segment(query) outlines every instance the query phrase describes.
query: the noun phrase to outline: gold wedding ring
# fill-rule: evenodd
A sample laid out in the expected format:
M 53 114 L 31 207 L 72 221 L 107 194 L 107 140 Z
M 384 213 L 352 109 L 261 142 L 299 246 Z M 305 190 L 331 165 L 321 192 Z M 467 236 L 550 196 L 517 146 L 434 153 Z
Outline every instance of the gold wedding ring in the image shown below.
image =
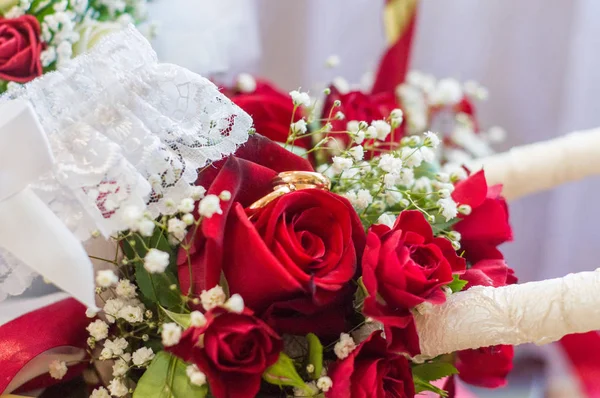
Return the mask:
M 273 191 L 258 200 L 248 207 L 249 218 L 252 218 L 258 210 L 263 208 L 276 199 L 288 193 L 306 189 L 314 189 L 329 190 L 331 185 L 329 179 L 323 175 L 319 173 L 303 171 L 289 171 L 280 173 L 273 179 Z

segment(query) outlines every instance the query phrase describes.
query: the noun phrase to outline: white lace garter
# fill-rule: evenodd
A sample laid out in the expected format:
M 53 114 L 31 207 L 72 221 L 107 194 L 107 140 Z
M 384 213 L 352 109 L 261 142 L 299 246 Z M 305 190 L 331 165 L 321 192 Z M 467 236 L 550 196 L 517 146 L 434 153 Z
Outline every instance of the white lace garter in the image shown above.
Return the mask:
M 96 230 L 106 236 L 127 228 L 122 221 L 121 212 L 129 205 L 145 206 L 155 217 L 170 211 L 163 198 L 167 196 L 175 202 L 189 196 L 191 188 L 197 177 L 197 169 L 234 152 L 237 147 L 246 141 L 252 122 L 251 118 L 222 94 L 210 81 L 179 66 L 158 63 L 155 53 L 142 35 L 131 27 L 124 31 L 108 37 L 88 54 L 78 57 L 55 72 L 50 73 L 0 97 L 0 104 L 13 99 L 23 99 L 31 102 L 47 135 L 56 161 L 54 168 L 32 186 L 35 192 L 83 242 Z M 34 273 L 0 248 L 0 302 L 8 295 L 21 294 L 31 283 Z

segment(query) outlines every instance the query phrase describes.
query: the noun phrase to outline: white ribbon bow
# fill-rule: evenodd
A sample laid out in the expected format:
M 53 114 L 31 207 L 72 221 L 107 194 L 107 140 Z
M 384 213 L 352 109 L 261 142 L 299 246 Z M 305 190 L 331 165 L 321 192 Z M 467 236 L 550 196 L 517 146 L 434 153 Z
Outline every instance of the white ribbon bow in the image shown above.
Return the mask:
M 41 275 L 88 307 L 95 309 L 93 266 L 81 243 L 34 192 L 29 188 L 29 184 L 35 181 L 43 174 L 51 170 L 54 161 L 47 138 L 31 106 L 27 102 L 15 100 L 0 105 L 0 246 Z

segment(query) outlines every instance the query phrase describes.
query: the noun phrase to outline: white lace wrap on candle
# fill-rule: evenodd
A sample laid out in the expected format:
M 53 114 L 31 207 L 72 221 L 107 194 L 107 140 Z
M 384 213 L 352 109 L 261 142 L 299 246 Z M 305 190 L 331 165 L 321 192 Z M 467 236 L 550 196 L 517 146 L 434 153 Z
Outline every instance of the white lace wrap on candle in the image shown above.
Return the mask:
M 468 166 L 473 170 L 483 168 L 489 184 L 503 183 L 503 195 L 510 201 L 526 195 L 543 191 L 571 181 L 575 181 L 590 176 L 600 174 L 600 128 L 586 131 L 575 132 L 559 138 L 514 148 L 508 151 L 473 161 Z
M 567 275 L 561 278 L 496 288 L 490 287 L 474 287 L 466 291 L 451 295 L 445 304 L 433 306 L 425 315 L 415 314 L 421 349 L 422 357 L 432 357 L 461 350 L 505 344 L 514 345 L 529 343 L 544 344 L 559 340 L 565 335 L 600 330 L 600 271 L 593 271 Z
M 132 27 L 108 37 L 88 54 L 79 57 L 59 69 L 0 97 L 0 103 L 16 98 L 30 100 L 48 136 L 56 162 L 55 167 L 32 186 L 35 192 L 83 242 L 96 230 L 107 236 L 126 228 L 122 221 L 121 212 L 129 205 L 146 206 L 154 217 L 169 212 L 165 196 L 176 202 L 189 196 L 199 168 L 234 152 L 238 146 L 246 141 L 252 122 L 251 118 L 222 94 L 211 82 L 179 66 L 158 63 L 155 53 L 142 35 Z M 0 251 L 0 299 L 23 292 L 31 283 L 31 273 L 8 254 Z

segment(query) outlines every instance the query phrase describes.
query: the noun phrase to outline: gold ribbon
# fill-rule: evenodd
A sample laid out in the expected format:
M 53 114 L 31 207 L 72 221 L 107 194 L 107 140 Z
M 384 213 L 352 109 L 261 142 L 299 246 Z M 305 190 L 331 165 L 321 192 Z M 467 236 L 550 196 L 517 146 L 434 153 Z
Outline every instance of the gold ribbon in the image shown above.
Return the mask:
M 397 42 L 399 38 L 403 35 L 415 14 L 416 8 L 418 1 L 416 0 L 388 0 L 385 6 L 383 20 L 384 18 L 384 27 L 389 46 Z

